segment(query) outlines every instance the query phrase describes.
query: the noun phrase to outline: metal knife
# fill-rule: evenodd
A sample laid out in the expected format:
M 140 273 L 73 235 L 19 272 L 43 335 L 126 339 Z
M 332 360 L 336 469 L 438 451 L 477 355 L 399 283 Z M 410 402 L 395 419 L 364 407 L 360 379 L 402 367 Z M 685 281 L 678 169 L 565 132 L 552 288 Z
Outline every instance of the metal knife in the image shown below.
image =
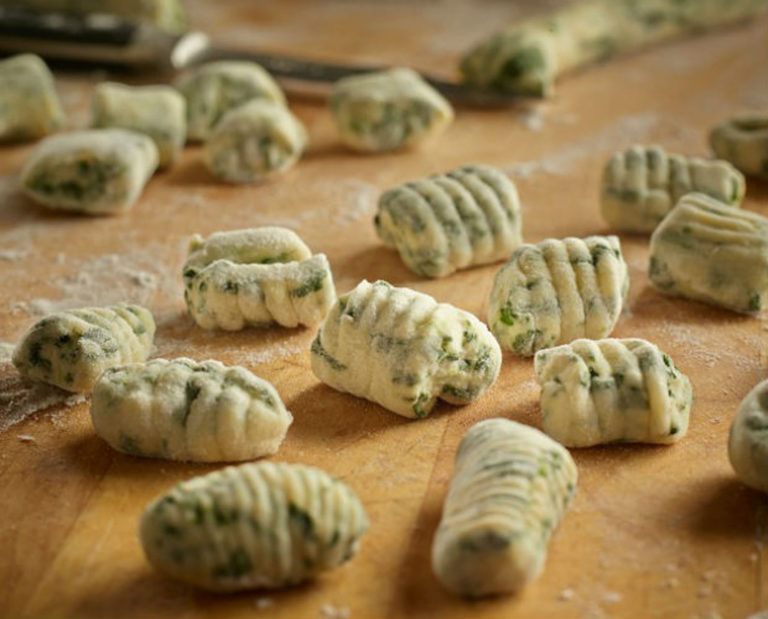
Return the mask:
M 32 52 L 50 59 L 98 65 L 146 70 L 177 71 L 214 59 L 241 59 L 254 61 L 262 66 L 297 94 L 325 95 L 335 81 L 343 77 L 379 70 L 385 67 L 330 63 L 268 53 L 222 48 L 213 45 L 206 34 L 199 31 L 171 34 L 149 24 L 130 22 L 112 15 L 104 14 L 77 15 L 43 12 L 22 8 L 0 6 L 0 53 Z M 422 74 L 425 79 L 448 99 L 458 104 L 476 106 L 505 106 L 521 103 L 521 96 L 481 90 L 432 76 Z

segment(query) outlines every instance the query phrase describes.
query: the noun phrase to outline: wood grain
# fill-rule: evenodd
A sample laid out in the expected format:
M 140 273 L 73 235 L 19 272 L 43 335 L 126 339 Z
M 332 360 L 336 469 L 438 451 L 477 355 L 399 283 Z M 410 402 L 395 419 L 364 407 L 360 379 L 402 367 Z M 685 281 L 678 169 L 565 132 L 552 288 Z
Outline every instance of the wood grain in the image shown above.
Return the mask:
M 487 111 L 459 109 L 456 123 L 430 149 L 402 154 L 359 157 L 342 149 L 324 106 L 303 101 L 292 106 L 311 134 L 312 148 L 296 168 L 274 182 L 249 188 L 214 183 L 201 165 L 199 147 L 188 148 L 178 166 L 153 178 L 140 202 L 125 216 L 97 219 L 49 214 L 21 197 L 15 176 L 31 145 L 5 146 L 0 152 L 0 337 L 11 343 L 43 310 L 124 300 L 148 303 L 158 319 L 157 354 L 244 364 L 276 385 L 296 419 L 276 460 L 317 465 L 346 481 L 364 500 L 372 525 L 352 563 L 308 585 L 285 591 L 222 596 L 201 593 L 158 576 L 144 561 L 136 536 L 137 519 L 147 501 L 177 482 L 216 467 L 137 459 L 115 453 L 93 434 L 86 405 L 41 412 L 0 434 L 0 618 L 242 617 L 309 618 L 348 608 L 351 617 L 556 617 L 741 618 L 768 606 L 768 498 L 738 484 L 729 467 L 725 447 L 729 423 L 741 399 L 766 372 L 767 322 L 657 295 L 646 280 L 647 239 L 622 237 L 632 279 L 629 304 L 614 334 L 648 338 L 669 352 L 694 383 L 695 399 L 689 436 L 672 447 L 620 446 L 573 451 L 581 476 L 575 502 L 552 542 L 545 575 L 521 595 L 469 603 L 442 591 L 429 568 L 429 552 L 458 442 L 472 422 L 494 415 L 539 425 L 538 391 L 530 362 L 506 356 L 500 380 L 478 403 L 461 408 L 440 404 L 431 417 L 414 423 L 320 384 L 308 368 L 309 330 L 250 330 L 237 333 L 206 333 L 196 328 L 184 311 L 179 272 L 189 234 L 269 224 L 292 226 L 314 250 L 328 253 L 340 292 L 367 277 L 410 286 L 482 316 L 497 265 L 468 270 L 439 281 L 420 280 L 376 240 L 371 221 L 377 193 L 395 183 L 476 161 L 502 166 L 515 178 L 523 203 L 525 240 L 606 232 L 597 208 L 599 174 L 607 154 L 636 142 L 658 142 L 672 151 L 707 155 L 706 129 L 735 111 L 768 105 L 765 17 L 750 24 L 611 62 L 562 80 L 553 99 L 537 106 Z M 334 58 L 354 57 L 371 62 L 407 63 L 448 74 L 461 50 L 487 31 L 540 3 L 435 1 L 431 3 L 342 1 L 281 3 L 190 1 L 194 22 L 231 43 Z M 86 125 L 89 88 L 103 76 L 60 73 L 60 87 L 74 127 Z M 750 179 L 745 207 L 768 215 L 768 187 Z M 0 378 L 16 380 L 6 365 Z M 273 604 L 256 608 L 263 597 Z

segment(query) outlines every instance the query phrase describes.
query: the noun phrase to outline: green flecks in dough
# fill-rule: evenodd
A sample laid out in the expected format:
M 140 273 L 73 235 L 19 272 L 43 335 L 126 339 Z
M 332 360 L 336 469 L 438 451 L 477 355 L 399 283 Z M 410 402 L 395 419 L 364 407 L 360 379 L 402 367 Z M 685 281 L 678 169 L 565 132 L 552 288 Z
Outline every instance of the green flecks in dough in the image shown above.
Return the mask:
M 479 391 L 479 387 L 458 387 L 449 384 L 443 386 L 441 393 L 443 394 L 457 399 L 470 401 L 477 397 Z
M 760 311 L 762 306 L 761 294 L 756 292 L 749 297 L 747 309 L 750 312 L 756 313 Z
M 499 310 L 498 318 L 500 322 L 506 325 L 510 326 L 514 326 L 518 317 L 516 313 L 509 307 L 505 306 Z
M 301 298 L 318 291 L 323 288 L 326 277 L 326 273 L 321 271 L 322 272 L 313 273 L 303 284 L 296 288 L 290 290 L 289 295 L 292 297 Z
M 431 395 L 425 392 L 421 392 L 418 396 L 416 400 L 412 405 L 412 409 L 417 418 L 424 418 L 428 415 L 428 411 L 424 410 L 423 404 L 427 402 L 431 399 Z
M 298 530 L 304 539 L 311 539 L 314 534 L 314 526 L 312 518 L 303 510 L 292 503 L 289 503 L 288 508 L 288 512 L 290 521 Z
M 321 332 L 318 332 L 317 336 L 313 341 L 311 347 L 311 352 L 322 359 L 335 371 L 343 371 L 348 368 L 329 354 L 323 347 L 320 341 Z
M 511 542 L 510 537 L 496 530 L 487 530 L 481 534 L 463 538 L 459 544 L 459 548 L 463 551 L 481 554 L 503 551 L 507 549 Z
M 212 576 L 216 579 L 221 580 L 238 579 L 248 574 L 252 571 L 253 567 L 251 559 L 249 555 L 244 549 L 240 548 L 231 553 L 228 560 L 225 564 L 214 567 L 212 571 Z
M 517 334 L 513 341 L 512 346 L 514 351 L 520 353 L 527 351 L 533 346 L 535 339 L 543 334 L 542 330 L 538 329 L 530 329 L 530 330 Z
M 128 454 L 138 456 L 142 456 L 144 452 L 141 448 L 138 440 L 134 437 L 124 434 L 120 434 L 119 443 L 120 450 Z

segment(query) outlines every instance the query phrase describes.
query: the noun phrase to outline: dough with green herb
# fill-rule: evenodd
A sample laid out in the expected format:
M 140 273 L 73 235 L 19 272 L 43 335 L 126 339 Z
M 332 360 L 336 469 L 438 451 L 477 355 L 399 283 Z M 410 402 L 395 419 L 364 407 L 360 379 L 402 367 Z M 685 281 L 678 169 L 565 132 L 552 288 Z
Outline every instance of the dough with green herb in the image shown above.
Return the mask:
M 51 314 L 34 324 L 24 335 L 14 351 L 12 359 L 15 366 L 24 376 L 51 384 L 71 392 L 90 392 L 103 371 L 114 366 L 146 360 L 152 349 L 155 331 L 155 322 L 149 310 L 136 305 L 122 304 L 115 306 L 74 309 Z
M 62 127 L 65 120 L 65 115 L 55 87 L 53 75 L 40 57 L 32 54 L 21 54 L 0 61 L 0 142 L 35 139 L 50 134 Z
M 551 437 L 569 447 L 586 447 L 613 442 L 674 443 L 686 434 L 692 402 L 692 389 L 690 381 L 656 345 L 641 339 L 605 339 L 596 341 L 579 338 L 569 344 L 537 352 L 533 369 L 541 388 L 542 429 Z
M 172 165 L 178 158 L 184 145 L 186 136 L 186 104 L 184 98 L 176 90 L 169 86 L 159 85 L 135 87 L 105 81 L 95 87 L 92 97 L 92 126 L 96 128 L 122 128 L 145 134 L 153 140 L 158 150 L 160 168 Z
M 718 125 L 710 132 L 709 142 L 716 155 L 722 159 L 727 160 L 744 173 L 768 180 L 768 112 L 741 114 Z
M 468 165 L 446 173 L 402 184 L 386 191 L 380 197 L 374 222 L 378 235 L 387 246 L 397 249 L 404 263 L 417 274 L 430 277 L 443 277 L 463 268 L 504 260 L 521 242 L 522 218 L 517 190 L 512 181 L 498 169 L 480 165 Z
M 454 114 L 452 108 L 446 99 L 414 71 L 403 67 L 384 71 L 343 78 L 335 84 L 329 101 L 342 141 L 351 149 L 364 152 L 384 152 L 417 145 L 443 132 L 453 120 Z
M 540 575 L 546 562 L 547 545 L 569 506 L 576 488 L 578 474 L 575 463 L 566 449 L 537 429 L 512 421 L 496 418 L 482 421 L 472 426 L 462 440 L 456 454 L 453 475 L 439 526 L 432 545 L 432 567 L 439 581 L 451 592 L 468 597 L 474 597 L 517 592 Z
M 733 468 L 740 480 L 749 486 L 763 492 L 768 493 L 768 381 L 763 381 L 754 388 L 744 399 L 731 425 L 728 448 L 729 459 Z
M 634 146 L 627 150 L 614 154 L 605 166 L 602 177 L 601 210 L 604 220 L 615 230 L 624 232 L 651 233 L 684 194 L 694 192 L 703 193 L 730 205 L 739 206 L 745 194 L 745 181 L 743 175 L 725 160 L 711 160 L 668 153 L 660 146 Z
M 299 464 L 260 462 L 225 468 L 181 483 L 151 503 L 142 515 L 139 536 L 146 557 L 155 568 L 170 577 L 214 592 L 232 592 L 259 588 L 270 589 L 296 585 L 343 564 L 356 555 L 360 539 L 368 528 L 368 521 L 363 505 L 353 491 L 341 481 L 316 468 Z
M 516 249 L 505 266 L 496 274 L 488 308 L 488 324 L 502 347 L 522 356 L 532 356 L 536 351 L 584 337 L 598 339 L 610 334 L 619 318 L 629 287 L 628 267 L 622 255 L 619 238 L 613 236 L 593 236 L 584 238 L 547 239 L 536 244 L 525 244 Z
M 228 367 L 217 361 L 210 360 L 198 362 L 185 358 L 171 360 L 159 359 L 109 368 L 101 375 L 94 388 L 90 411 L 96 433 L 116 450 L 132 455 L 186 461 L 209 462 L 249 460 L 273 454 L 278 450 L 293 419 L 274 387 L 241 366 Z
M 752 212 L 726 205 L 706 195 L 693 193 L 685 196 L 651 235 L 649 274 L 652 285 L 665 294 L 689 298 L 743 313 L 757 313 L 768 306 L 768 218 Z
M 438 398 L 455 405 L 466 404 L 476 399 L 495 382 L 501 366 L 501 352 L 497 343 L 485 326 L 473 315 L 448 304 L 436 302 L 432 297 L 407 288 L 397 288 L 384 281 L 370 283 L 364 280 L 353 290 L 341 296 L 329 313 L 311 347 L 311 364 L 313 372 L 322 381 L 337 390 L 370 400 L 397 414 L 411 418 L 424 418 L 429 414 Z
M 298 236 L 290 230 L 276 227 L 260 228 L 213 233 L 207 240 L 198 235 L 192 238 L 187 259 L 183 267 L 186 303 L 191 315 L 199 326 L 206 329 L 240 330 L 246 327 L 276 323 L 284 327 L 315 326 L 321 322 L 337 298 L 330 266 L 324 253 L 314 255 Z

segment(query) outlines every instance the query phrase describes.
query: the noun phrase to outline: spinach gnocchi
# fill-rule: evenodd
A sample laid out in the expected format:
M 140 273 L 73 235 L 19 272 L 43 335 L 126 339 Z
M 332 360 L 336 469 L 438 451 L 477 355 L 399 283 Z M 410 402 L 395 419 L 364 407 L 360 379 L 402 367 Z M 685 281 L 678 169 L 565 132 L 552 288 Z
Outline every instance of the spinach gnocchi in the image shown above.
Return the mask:
M 140 538 L 146 557 L 155 568 L 168 576 L 211 591 L 228 592 L 257 588 L 276 588 L 298 584 L 346 562 L 356 554 L 360 539 L 369 526 L 363 504 L 345 484 L 316 468 L 297 464 L 281 464 L 262 462 L 229 467 L 179 484 L 147 506 L 140 523 Z
M 687 194 L 651 235 L 649 274 L 652 284 L 660 291 L 669 295 L 686 297 L 742 313 L 756 313 L 768 306 L 768 218 L 724 204 L 702 194 Z
M 405 67 L 343 78 L 335 84 L 329 103 L 342 140 L 350 149 L 366 152 L 383 152 L 416 145 L 440 133 L 453 121 L 454 112 L 447 100 L 415 72 Z
M 511 180 L 499 170 L 488 166 L 472 165 L 417 181 L 408 182 L 388 190 L 381 195 L 374 222 L 378 235 L 388 247 L 396 248 L 405 264 L 417 274 L 432 277 L 442 277 L 466 267 L 494 262 L 506 258 L 521 241 L 522 218 L 517 190 Z
M 158 164 L 158 153 L 154 142 L 145 135 L 121 129 L 94 129 L 52 136 L 44 139 L 25 163 L 21 173 L 21 185 L 26 194 L 35 201 L 51 209 L 80 212 L 94 215 L 115 213 L 129 209 L 138 198 L 146 183 L 155 171 Z
M 187 107 L 187 136 L 190 141 L 202 141 L 208 138 L 225 113 L 255 99 L 263 99 L 281 105 L 285 104 L 284 94 L 269 73 L 256 63 L 245 61 L 226 60 L 206 63 L 178 79 L 174 85 L 186 99 Z
M 218 179 L 232 183 L 252 183 L 261 181 L 294 165 L 307 145 L 307 133 L 300 121 L 285 106 L 269 101 L 256 99 L 226 113 L 210 134 L 205 144 L 205 160 L 208 168 Z
M 275 323 L 285 327 L 312 326 L 319 324 L 335 301 L 336 294 L 330 267 L 324 254 L 312 255 L 310 250 L 296 234 L 287 229 L 275 227 L 213 233 L 207 240 L 198 235 L 192 238 L 187 259 L 183 267 L 186 303 L 190 313 L 199 326 L 206 329 L 240 330 L 249 325 L 264 325 Z
M 29 378 L 42 381 L 72 392 L 91 392 L 100 374 L 108 368 L 126 363 L 145 360 L 150 354 L 153 344 L 156 323 L 148 309 L 135 305 L 121 304 L 116 306 L 75 309 L 59 312 L 48 316 L 37 322 L 25 333 L 13 354 L 12 361 L 20 373 Z
M 153 140 L 158 150 L 160 167 L 166 167 L 173 164 L 179 156 L 184 145 L 186 134 L 186 123 L 185 100 L 174 88 L 164 85 L 133 87 L 117 83 L 105 82 L 96 86 L 92 98 L 92 126 L 96 128 L 122 128 L 145 134 Z
M 766 7 L 765 0 L 698 0 L 691 2 L 676 0 L 579 0 L 547 13 L 519 21 L 482 41 L 463 57 L 460 67 L 465 81 L 475 86 L 507 92 L 543 97 L 552 94 L 555 79 L 561 75 L 592 63 L 668 40 L 737 22 L 759 13 Z
M 739 115 L 718 125 L 710 132 L 709 143 L 717 156 L 728 161 L 744 173 L 768 180 L 768 112 Z
M 101 375 L 94 388 L 90 412 L 96 433 L 117 451 L 136 456 L 164 458 L 174 460 L 206 462 L 249 460 L 276 453 L 292 421 L 292 416 L 271 384 L 242 367 L 228 367 L 214 360 L 198 362 L 185 358 L 171 360 L 159 359 L 109 368 Z
M 432 568 L 442 584 L 457 595 L 476 597 L 518 591 L 540 575 L 544 567 L 549 540 L 571 502 L 576 486 L 578 473 L 574 462 L 566 449 L 536 429 L 513 421 L 496 418 L 482 421 L 472 426 L 463 438 L 456 453 L 453 477 L 432 547 Z
M 754 388 L 743 400 L 738 412 L 731 425 L 728 448 L 729 460 L 738 477 L 747 485 L 760 491 L 768 493 L 768 381 L 763 381 Z
M 0 142 L 18 140 L 34 139 L 54 132 L 64 124 L 65 115 L 54 84 L 54 78 L 44 61 L 35 54 L 22 54 L 0 61 L 0 134 Z
M 408 418 L 425 418 L 439 398 L 452 404 L 463 405 L 476 399 L 495 382 L 500 370 L 501 352 L 497 343 L 485 326 L 471 314 L 444 303 L 437 303 L 432 297 L 407 288 L 397 288 L 384 281 L 370 283 L 364 280 L 353 290 L 341 296 L 326 318 L 311 346 L 311 367 L 316 376 L 331 387 L 377 403 L 389 410 Z
M 536 244 L 525 244 L 516 249 L 507 264 L 496 274 L 488 309 L 488 324 L 502 347 L 522 356 L 530 356 L 541 349 L 568 342 L 580 337 L 601 338 L 610 334 L 616 324 L 629 288 L 628 267 L 622 256 L 619 239 L 614 236 L 592 236 L 585 238 L 548 239 Z
M 681 439 L 687 431 L 692 400 L 692 388 L 689 380 L 656 345 L 641 339 L 605 339 L 597 341 L 578 339 L 569 344 L 538 352 L 534 364 L 535 375 L 542 388 L 541 403 L 543 430 L 557 441 L 569 447 L 584 447 L 615 442 L 673 443 Z
M 606 221 L 613 229 L 628 232 L 651 233 L 684 194 L 694 192 L 705 193 L 723 202 L 737 206 L 741 203 L 745 192 L 745 179 L 728 161 L 706 159 L 666 153 L 661 146 L 636 146 L 625 151 L 614 154 L 605 166 L 602 179 L 601 202 L 601 212 Z

